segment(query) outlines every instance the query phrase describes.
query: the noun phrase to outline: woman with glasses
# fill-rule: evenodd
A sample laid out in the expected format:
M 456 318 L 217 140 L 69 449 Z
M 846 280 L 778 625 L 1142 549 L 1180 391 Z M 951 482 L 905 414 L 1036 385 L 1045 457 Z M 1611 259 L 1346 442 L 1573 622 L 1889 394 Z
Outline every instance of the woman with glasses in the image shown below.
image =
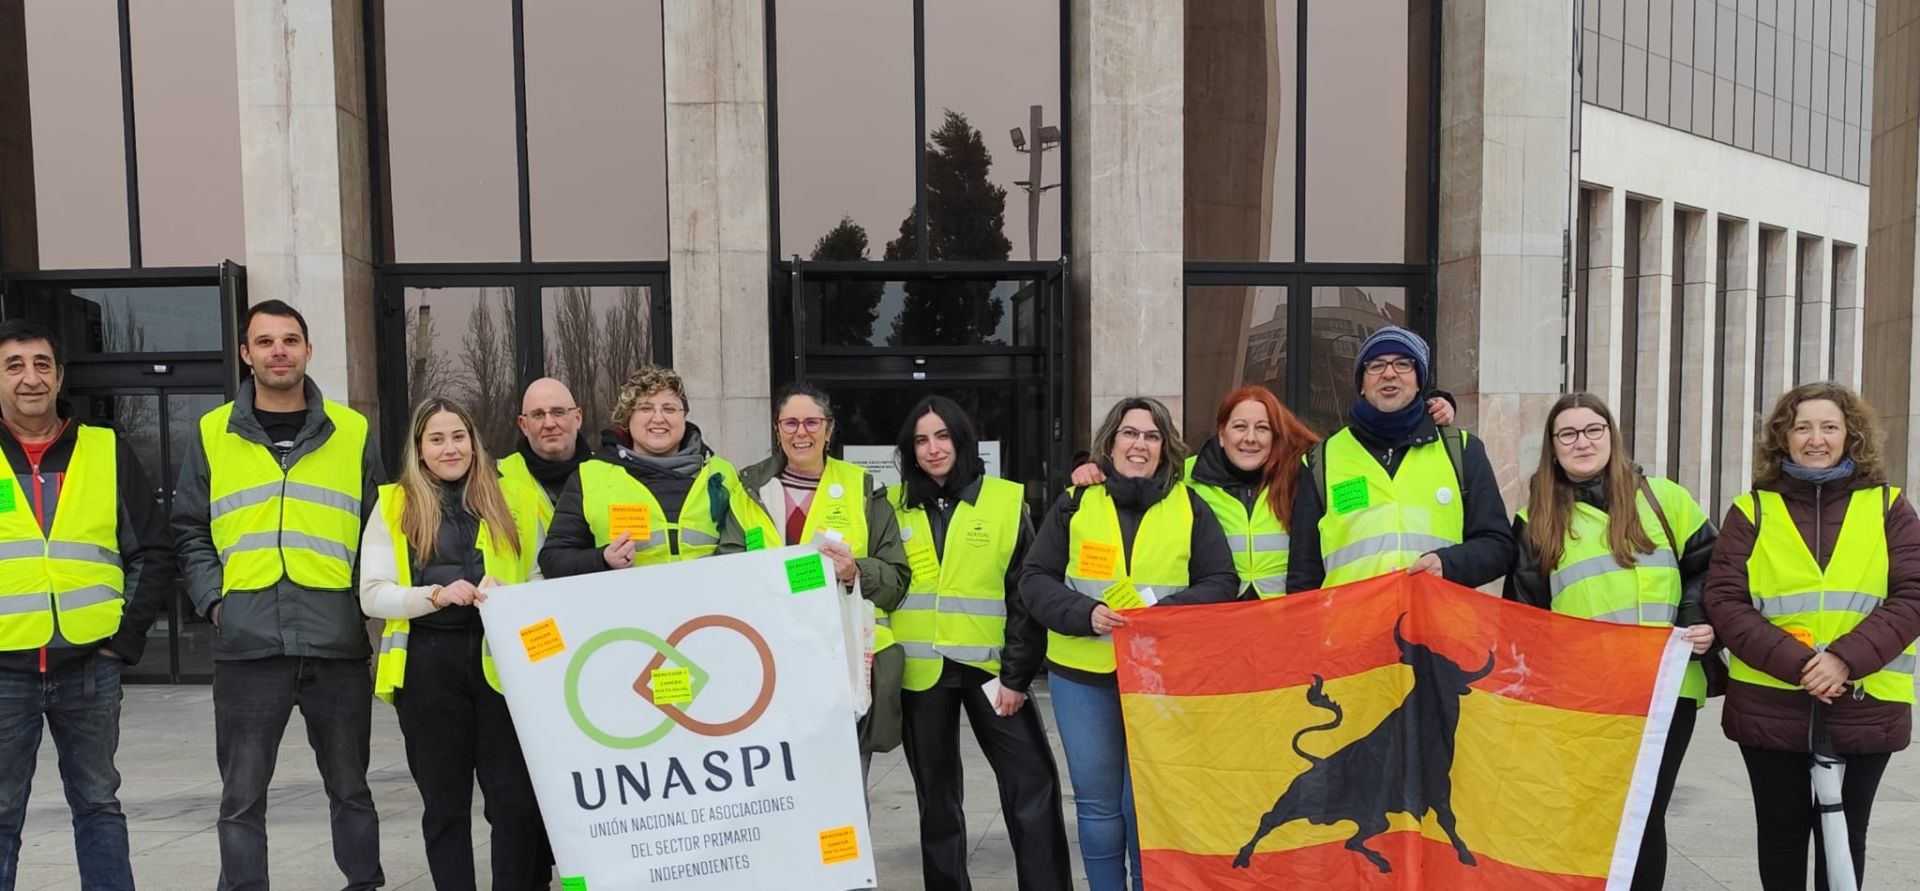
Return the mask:
M 1711 562 L 1706 585 L 1706 609 L 1731 658 L 1722 722 L 1726 736 L 1738 744 L 1749 775 L 1756 818 L 1760 886 L 1768 891 L 1806 888 L 1808 837 L 1812 833 L 1816 889 L 1829 888 L 1819 821 L 1809 787 L 1809 738 L 1823 732 L 1845 762 L 1841 793 L 1856 881 L 1864 878 L 1866 838 L 1873 801 L 1891 755 L 1910 745 L 1915 697 L 1915 637 L 1920 634 L 1920 519 L 1899 488 L 1890 485 L 1883 459 L 1883 433 L 1873 410 L 1857 393 L 1835 382 L 1804 384 L 1781 396 L 1756 439 L 1754 489 L 1735 498 Z M 1911 873 L 1884 884 L 1911 883 Z
M 838 583 L 850 590 L 858 579 L 862 596 L 873 604 L 877 623 L 871 672 L 872 705 L 858 724 L 864 767 L 872 753 L 893 750 L 901 741 L 900 693 L 905 658 L 885 622 L 886 611 L 896 608 L 904 596 L 910 570 L 893 509 L 864 468 L 827 456 L 834 427 L 831 401 L 825 392 L 803 381 L 785 386 L 774 402 L 774 432 L 779 447 L 769 458 L 743 469 L 718 550 L 723 553 L 813 543 L 827 556 Z
M 548 536 L 538 558 L 544 574 L 554 578 L 693 559 L 713 553 L 719 541 L 719 526 L 739 485 L 735 468 L 705 445 L 699 427 L 687 421 L 687 399 L 681 377 L 669 368 L 647 365 L 635 372 L 620 390 L 611 420 L 612 425 L 595 457 L 583 463 L 561 494 Z
M 1046 627 L 1051 698 L 1073 788 L 1083 863 L 1092 891 L 1120 891 L 1128 887 L 1141 891 L 1140 850 L 1115 671 L 1112 630 L 1127 623 L 1120 611 L 1150 606 L 1233 601 L 1241 590 L 1233 556 L 1213 511 L 1182 482 L 1185 451 L 1167 408 L 1152 398 L 1132 397 L 1115 403 L 1096 435 L 1093 458 L 1105 475 L 1105 483 L 1071 489 L 1054 505 L 1028 551 L 1018 588 L 1032 617 Z
M 1506 598 L 1567 615 L 1615 623 L 1684 628 L 1695 659 L 1687 666 L 1668 735 L 1631 887 L 1636 891 L 1655 891 L 1663 887 L 1667 860 L 1665 813 L 1707 689 L 1702 659 L 1714 642 L 1714 630 L 1707 622 L 1702 596 L 1717 533 L 1707 514 L 1681 486 L 1667 479 L 1645 477 L 1629 459 L 1625 441 L 1605 403 L 1589 393 L 1562 396 L 1549 412 L 1539 464 L 1531 479 L 1528 503 L 1512 521 L 1518 556 L 1506 579 Z

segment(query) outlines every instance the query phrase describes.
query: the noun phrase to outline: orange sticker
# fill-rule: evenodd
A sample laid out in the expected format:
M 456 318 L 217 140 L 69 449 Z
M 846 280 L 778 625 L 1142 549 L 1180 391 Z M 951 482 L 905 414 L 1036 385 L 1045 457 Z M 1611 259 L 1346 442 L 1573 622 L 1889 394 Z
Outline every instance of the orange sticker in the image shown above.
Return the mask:
M 565 650 L 565 645 L 556 622 L 552 617 L 522 628 L 519 634 L 530 662 L 537 662 Z
M 1810 648 L 1814 646 L 1815 640 L 1813 633 L 1808 629 L 1796 626 L 1789 626 L 1784 629 L 1796 640 L 1802 644 Z
M 1099 579 L 1108 579 L 1115 578 L 1115 568 L 1118 561 L 1119 548 L 1111 544 L 1094 541 L 1084 541 L 1081 546 L 1078 561 L 1078 575 L 1084 578 Z
M 857 834 L 853 825 L 820 831 L 819 836 L 820 852 L 823 865 L 832 865 L 858 859 L 859 853 Z
M 633 540 L 643 541 L 651 536 L 650 505 L 629 503 L 627 504 L 610 504 L 609 509 L 609 539 L 616 539 L 623 533 L 630 533 Z

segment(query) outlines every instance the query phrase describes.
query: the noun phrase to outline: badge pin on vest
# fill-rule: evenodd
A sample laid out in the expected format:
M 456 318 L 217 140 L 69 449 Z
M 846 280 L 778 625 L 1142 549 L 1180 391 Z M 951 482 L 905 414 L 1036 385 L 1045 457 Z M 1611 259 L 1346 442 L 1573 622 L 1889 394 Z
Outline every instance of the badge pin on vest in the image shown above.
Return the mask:
M 827 491 L 828 497 L 836 499 L 840 498 L 845 494 L 845 490 L 842 484 L 834 483 L 829 486 Z
M 1447 505 L 1451 503 L 1453 499 L 1453 493 L 1451 489 L 1447 487 L 1441 487 L 1436 490 L 1435 497 L 1437 502 L 1442 505 Z
M 903 526 L 900 531 L 902 541 L 905 542 L 912 540 L 914 536 L 914 529 L 910 526 Z

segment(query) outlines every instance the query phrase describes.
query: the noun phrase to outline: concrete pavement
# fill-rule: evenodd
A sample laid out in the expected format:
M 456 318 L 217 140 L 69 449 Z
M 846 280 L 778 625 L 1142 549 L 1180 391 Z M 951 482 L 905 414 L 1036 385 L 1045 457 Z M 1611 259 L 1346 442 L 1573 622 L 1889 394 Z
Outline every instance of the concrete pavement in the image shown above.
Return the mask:
M 218 873 L 214 828 L 219 792 L 212 736 L 213 719 L 210 687 L 127 687 L 119 763 L 124 778 L 122 801 L 129 818 L 136 881 L 147 891 L 210 890 Z M 1717 701 L 1701 717 L 1669 816 L 1671 851 L 1668 890 L 1713 891 L 1757 888 L 1750 796 L 1737 750 L 1720 735 Z M 269 812 L 274 887 L 304 891 L 341 887 L 331 854 L 326 802 L 298 716 L 286 734 Z M 382 821 L 382 856 L 390 889 L 430 890 L 419 830 L 420 803 L 408 773 L 393 710 L 376 702 L 370 779 Z M 1876 801 L 1867 874 L 1871 889 L 1920 888 L 1920 753 L 1895 755 Z M 43 742 L 23 840 L 19 889 L 78 889 L 71 832 L 50 740 Z M 882 889 L 920 889 L 916 815 L 911 781 L 898 751 L 875 758 L 872 773 L 873 830 Z M 976 839 L 972 873 L 977 891 L 1015 891 L 1013 865 L 990 771 L 975 745 L 964 743 L 969 830 Z M 476 858 L 485 877 L 487 852 L 476 792 Z M 1072 807 L 1069 789 L 1067 811 L 1071 839 Z

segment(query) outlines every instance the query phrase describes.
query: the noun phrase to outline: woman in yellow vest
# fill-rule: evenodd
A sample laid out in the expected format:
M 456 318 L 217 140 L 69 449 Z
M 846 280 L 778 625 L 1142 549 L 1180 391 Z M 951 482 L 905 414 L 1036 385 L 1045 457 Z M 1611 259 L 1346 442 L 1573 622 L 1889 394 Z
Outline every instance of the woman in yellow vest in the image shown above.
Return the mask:
M 1107 478 L 1103 484 L 1070 490 L 1056 503 L 1038 530 L 1023 566 L 1019 590 L 1030 614 L 1047 629 L 1049 691 L 1074 793 L 1083 865 L 1092 891 L 1120 891 L 1141 888 L 1139 843 L 1115 672 L 1112 629 L 1125 624 L 1122 609 L 1236 600 L 1241 587 L 1228 544 L 1209 505 L 1182 482 L 1185 448 L 1165 406 L 1149 397 L 1130 397 L 1115 403 L 1095 436 L 1093 458 Z
M 1667 479 L 1647 478 L 1629 461 L 1625 439 L 1604 402 L 1589 393 L 1573 393 L 1560 398 L 1549 412 L 1539 464 L 1531 479 L 1528 503 L 1512 521 L 1519 555 L 1506 580 L 1506 598 L 1582 618 L 1626 624 L 1685 627 L 1695 658 L 1687 667 L 1669 731 L 1631 886 L 1634 891 L 1656 891 L 1664 886 L 1667 859 L 1666 810 L 1707 689 L 1702 659 L 1714 643 L 1713 629 L 1706 621 L 1702 592 L 1717 533 L 1705 512 L 1681 486 Z
M 469 412 L 449 399 L 429 398 L 415 410 L 398 482 L 382 486 L 360 550 L 360 601 L 367 616 L 386 619 L 375 682 L 376 695 L 395 704 L 411 771 L 423 801 L 422 833 L 435 888 L 469 891 L 476 888 L 470 817 L 476 775 L 485 796 L 484 812 L 490 824 L 493 889 L 545 889 L 549 883 L 551 859 L 534 792 L 504 697 L 497 690 L 477 608 L 486 588 L 538 579 L 540 494 L 523 483 L 501 478 L 478 438 Z
M 1882 457 L 1883 434 L 1871 407 L 1845 385 L 1825 382 L 1799 386 L 1780 397 L 1755 443 L 1754 489 L 1737 497 L 1726 518 L 1708 573 L 1705 608 L 1731 659 L 1722 728 L 1741 750 L 1751 782 L 1756 819 L 1760 880 L 1766 890 L 1806 888 L 1808 833 L 1814 833 L 1816 887 L 1828 887 L 1809 782 L 1809 745 L 1815 702 L 1823 704 L 1824 728 L 1846 762 L 1842 795 L 1855 873 L 1864 878 L 1866 832 L 1873 799 L 1891 754 L 1909 745 L 1915 699 L 1915 638 L 1920 635 L 1920 519 L 1898 489 L 1889 485 Z
M 779 447 L 772 456 L 741 471 L 739 487 L 721 534 L 720 554 L 814 542 L 828 556 L 837 580 L 849 589 L 857 578 L 863 597 L 872 603 L 882 624 L 886 612 L 899 606 L 907 585 L 908 563 L 893 510 L 864 468 L 827 456 L 835 425 L 828 394 L 805 382 L 786 386 L 774 400 L 774 434 Z M 876 629 L 871 675 L 872 705 L 858 723 L 864 765 L 873 753 L 891 750 L 901 742 L 900 694 L 904 657 L 885 624 Z
M 648 365 L 635 372 L 620 390 L 600 452 L 581 465 L 562 491 L 539 560 L 546 577 L 555 578 L 691 559 L 713 554 L 719 540 L 719 525 L 738 486 L 735 468 L 705 445 L 700 429 L 686 419 L 688 403 L 682 378 L 670 368 Z
M 889 618 L 905 659 L 902 697 L 905 754 L 917 794 L 924 886 L 929 891 L 963 891 L 970 886 L 967 864 L 973 842 L 964 820 L 959 725 L 962 710 L 994 773 L 1015 857 L 1018 886 L 1023 891 L 1051 891 L 1072 886 L 1057 767 L 1038 710 L 1028 706 L 1028 689 L 1046 649 L 1045 631 L 1027 615 L 1017 590 L 1018 573 L 1033 535 L 1021 484 L 986 475 L 973 423 L 959 405 L 945 396 L 930 396 L 911 409 L 899 435 L 897 458 L 903 482 L 888 489 L 888 500 L 896 512 L 911 571 L 906 597 Z

